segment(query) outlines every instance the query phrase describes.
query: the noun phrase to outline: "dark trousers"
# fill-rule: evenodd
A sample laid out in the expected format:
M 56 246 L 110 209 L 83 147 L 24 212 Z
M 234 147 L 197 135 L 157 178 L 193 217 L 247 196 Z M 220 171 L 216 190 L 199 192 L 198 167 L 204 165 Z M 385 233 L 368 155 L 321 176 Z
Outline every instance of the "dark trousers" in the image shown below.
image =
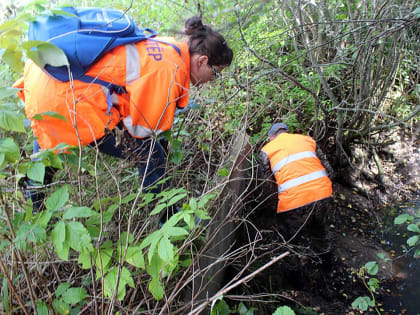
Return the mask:
M 109 132 L 102 138 L 90 144 L 91 147 L 96 148 L 101 152 L 119 158 L 129 159 L 135 161 L 138 170 L 140 181 L 145 191 L 157 194 L 170 185 L 168 179 L 163 183 L 157 183 L 165 178 L 166 156 L 167 151 L 159 141 L 151 138 L 137 139 L 130 136 L 125 130 L 119 138 L 115 130 Z M 34 210 L 41 210 L 43 206 L 44 194 L 41 190 L 27 189 L 26 196 L 32 200 Z M 56 169 L 48 167 L 44 178 L 44 184 L 46 185 L 51 183 L 55 173 Z M 40 149 L 39 145 L 35 139 L 32 152 L 37 153 Z M 31 185 L 35 184 L 29 179 L 28 184 Z

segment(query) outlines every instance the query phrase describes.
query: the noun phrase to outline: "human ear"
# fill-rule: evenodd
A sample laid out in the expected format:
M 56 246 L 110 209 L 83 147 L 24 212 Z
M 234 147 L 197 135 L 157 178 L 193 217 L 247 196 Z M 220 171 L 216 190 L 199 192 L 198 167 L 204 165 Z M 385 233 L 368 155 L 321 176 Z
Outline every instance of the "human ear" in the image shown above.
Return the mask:
M 208 63 L 208 56 L 204 55 L 200 55 L 198 59 L 199 64 L 200 66 L 205 65 L 209 64 Z

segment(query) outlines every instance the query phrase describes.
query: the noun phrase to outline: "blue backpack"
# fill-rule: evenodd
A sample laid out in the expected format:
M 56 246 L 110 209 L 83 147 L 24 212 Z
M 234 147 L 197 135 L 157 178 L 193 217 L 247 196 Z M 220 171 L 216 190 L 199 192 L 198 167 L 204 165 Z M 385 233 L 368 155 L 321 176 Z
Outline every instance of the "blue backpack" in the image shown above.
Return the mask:
M 149 39 L 156 36 L 157 32 L 148 28 L 138 28 L 132 19 L 119 10 L 102 8 L 81 8 L 65 7 L 60 9 L 68 13 L 59 14 L 50 16 L 41 16 L 29 24 L 28 39 L 32 40 L 47 41 L 62 49 L 67 57 L 70 65 L 70 70 L 74 79 L 89 83 L 93 82 L 108 87 L 110 91 L 119 94 L 125 93 L 125 88 L 96 78 L 85 75 L 90 66 L 101 58 L 108 51 L 118 46 L 137 42 Z M 69 81 L 69 72 L 67 66 L 55 67 L 47 64 L 44 69 L 56 79 L 65 82 Z M 172 45 L 178 52 L 180 54 L 178 47 Z

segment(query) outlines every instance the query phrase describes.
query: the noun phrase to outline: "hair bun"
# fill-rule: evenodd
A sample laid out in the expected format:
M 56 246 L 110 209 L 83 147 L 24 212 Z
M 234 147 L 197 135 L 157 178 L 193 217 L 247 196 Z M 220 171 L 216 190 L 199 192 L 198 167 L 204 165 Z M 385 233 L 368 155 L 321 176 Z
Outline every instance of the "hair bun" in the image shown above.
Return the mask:
M 194 16 L 185 21 L 185 34 L 190 35 L 205 31 L 206 29 L 202 22 L 201 18 L 197 17 L 198 16 Z

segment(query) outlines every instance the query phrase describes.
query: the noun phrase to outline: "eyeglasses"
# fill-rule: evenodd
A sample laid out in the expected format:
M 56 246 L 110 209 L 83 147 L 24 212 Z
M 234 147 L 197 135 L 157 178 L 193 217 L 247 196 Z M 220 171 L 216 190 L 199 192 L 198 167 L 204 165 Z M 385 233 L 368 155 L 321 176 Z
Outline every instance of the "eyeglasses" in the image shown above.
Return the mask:
M 219 73 L 215 70 L 214 66 L 211 65 L 210 67 L 213 73 L 215 78 L 218 79 L 220 77 L 220 73 Z

